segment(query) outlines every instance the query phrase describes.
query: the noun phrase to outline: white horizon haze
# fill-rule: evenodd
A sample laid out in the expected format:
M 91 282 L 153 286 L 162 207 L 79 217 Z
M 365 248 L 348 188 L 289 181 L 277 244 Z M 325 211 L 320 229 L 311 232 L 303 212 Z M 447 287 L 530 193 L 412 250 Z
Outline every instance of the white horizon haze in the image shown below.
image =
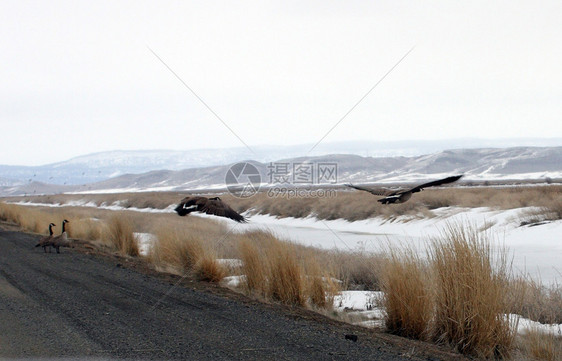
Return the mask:
M 496 1 L 455 2 L 359 1 L 289 1 L 197 2 L 104 1 L 96 2 L 55 1 L 51 2 L 3 1 L 0 13 L 0 118 L 2 122 L 0 164 L 17 165 L 44 165 L 86 154 L 119 149 L 124 150 L 229 148 L 242 146 L 315 144 L 324 137 L 323 142 L 352 141 L 438 140 L 462 138 L 499 139 L 562 138 L 562 21 L 562 2 Z M 386 75 L 412 47 L 413 51 Z

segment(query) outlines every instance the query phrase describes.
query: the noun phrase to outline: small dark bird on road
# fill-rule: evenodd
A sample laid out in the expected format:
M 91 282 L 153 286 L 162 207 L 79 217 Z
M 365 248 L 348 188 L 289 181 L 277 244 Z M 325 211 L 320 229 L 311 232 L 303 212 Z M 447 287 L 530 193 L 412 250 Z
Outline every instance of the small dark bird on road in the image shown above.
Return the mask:
M 42 237 L 35 246 L 36 247 L 43 247 L 45 253 L 47 252 L 45 248 L 49 247 L 49 254 L 51 251 L 51 241 L 53 238 L 53 232 L 52 227 L 57 226 L 53 223 L 49 223 L 49 235 L 47 236 Z
M 370 193 L 379 196 L 385 197 L 377 200 L 383 204 L 403 203 L 410 199 L 413 193 L 419 192 L 425 188 L 431 187 L 454 182 L 458 181 L 463 175 L 459 175 L 457 176 L 453 176 L 419 185 L 410 189 L 401 189 L 395 190 L 384 188 L 378 188 L 374 189 L 361 187 L 350 184 L 346 184 L 346 186 L 356 189 L 369 192 Z
M 217 216 L 229 218 L 241 223 L 246 223 L 247 221 L 244 217 L 235 211 L 218 197 L 209 198 L 199 196 L 185 197 L 175 209 L 179 216 L 185 216 L 194 211 Z

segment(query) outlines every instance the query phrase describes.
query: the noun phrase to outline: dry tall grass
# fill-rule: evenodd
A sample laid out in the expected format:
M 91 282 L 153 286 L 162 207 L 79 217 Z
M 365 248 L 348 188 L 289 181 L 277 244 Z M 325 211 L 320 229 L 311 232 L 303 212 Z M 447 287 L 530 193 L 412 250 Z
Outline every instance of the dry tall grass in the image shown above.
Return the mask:
M 106 232 L 106 223 L 99 220 L 95 220 L 91 218 L 73 218 L 67 227 L 68 229 L 68 235 L 70 238 L 77 239 L 92 241 L 96 241 L 101 240 Z
M 431 271 L 426 262 L 419 257 L 415 250 L 407 248 L 398 249 L 388 247 L 387 258 L 382 271 L 382 288 L 384 292 L 383 303 L 386 312 L 385 323 L 387 330 L 394 334 L 417 339 L 427 340 L 434 311 L 434 305 L 431 298 Z
M 165 264 L 170 265 L 178 269 L 182 273 L 190 270 L 194 267 L 196 262 L 203 256 L 203 241 L 198 237 L 180 228 L 174 228 L 167 225 L 163 225 L 157 229 L 155 234 L 157 239 L 152 245 L 149 251 L 149 258 L 153 260 L 156 264 L 164 265 Z
M 541 208 L 546 220 L 555 220 L 562 219 L 562 198 L 558 197 L 559 198 L 554 198 L 552 199 L 543 206 Z
M 134 235 L 134 229 L 132 220 L 122 213 L 113 215 L 109 220 L 105 238 L 111 247 L 125 255 L 136 257 L 140 255 L 138 241 Z
M 262 297 L 266 297 L 267 283 L 267 276 L 269 273 L 268 264 L 255 242 L 253 242 L 248 239 L 245 239 L 240 242 L 239 248 L 242 262 L 242 272 L 245 276 L 245 282 L 244 284 L 248 293 L 256 293 Z
M 435 340 L 452 345 L 461 353 L 481 357 L 509 357 L 514 338 L 514 331 L 509 322 L 503 315 L 509 310 L 508 288 L 510 276 L 510 264 L 507 259 L 506 252 L 501 250 L 494 250 L 486 236 L 470 226 L 450 226 L 444 233 L 443 238 L 435 240 L 430 250 L 430 256 L 434 272 L 435 310 L 434 328 L 433 332 Z M 493 251 L 500 251 L 496 255 Z
M 332 269 L 333 265 L 327 264 L 320 264 L 318 259 L 313 258 L 309 258 L 305 265 L 306 281 L 306 291 L 309 296 L 309 304 L 313 309 L 332 310 L 335 297 L 342 291 L 342 283 L 339 279 L 334 277 L 335 273 Z
M 562 324 L 562 287 L 555 284 L 547 287 L 543 285 L 538 281 L 526 278 L 518 278 L 511 283 L 509 287 L 510 299 L 519 300 L 509 312 L 513 314 L 517 314 L 529 319 L 545 324 Z M 559 335 L 547 334 L 533 327 L 526 333 L 519 336 L 519 346 L 521 354 L 527 359 L 549 361 L 562 360 L 562 337 Z
M 36 209 L 10 204 L 0 203 L 0 218 L 1 220 L 16 224 L 26 230 L 34 233 L 47 234 L 48 232 L 48 227 L 49 223 L 53 222 L 60 227 L 61 223 L 45 212 L 41 212 Z M 57 233 L 56 227 L 53 232 Z
M 318 252 L 319 262 L 334 267 L 332 272 L 334 276 L 340 279 L 347 288 L 357 290 L 380 290 L 380 276 L 384 260 L 381 255 L 367 252 L 357 251 L 350 252 L 338 251 L 330 251 L 328 252 Z
M 290 243 L 279 241 L 272 233 L 264 231 L 255 231 L 244 235 L 240 247 L 243 264 L 243 271 L 246 277 L 246 286 L 249 292 L 256 292 L 270 299 L 293 305 L 304 305 L 307 298 L 305 293 L 304 280 L 304 274 L 302 266 L 296 257 L 295 249 Z
M 428 251 L 428 260 L 422 260 L 414 250 L 406 248 L 400 249 L 390 248 L 387 252 L 387 259 L 382 272 L 382 288 L 385 293 L 383 302 L 387 313 L 386 326 L 390 332 L 413 338 L 424 339 L 431 338 L 440 343 L 448 344 L 463 354 L 486 358 L 509 358 L 513 349 L 515 334 L 515 327 L 505 315 L 516 306 L 510 294 L 511 265 L 507 258 L 506 250 L 493 248 L 485 233 L 478 231 L 476 227 L 465 225 L 451 225 L 446 229 L 441 237 L 434 240 Z
M 194 266 L 193 271 L 196 278 L 201 281 L 216 283 L 220 282 L 223 278 L 227 276 L 227 271 L 225 267 L 221 264 L 218 261 L 215 253 L 211 252 L 205 252 L 202 256 Z
M 526 318 L 545 324 L 562 324 L 562 287 L 557 284 L 546 286 L 535 280 L 527 278 L 518 278 L 511 283 L 508 290 L 512 294 L 511 298 L 520 300 L 510 311 L 511 313 L 518 314 Z
M 100 240 L 103 226 L 101 223 L 93 221 L 88 217 L 81 217 L 76 214 L 70 209 L 45 208 L 35 207 L 29 207 L 18 205 L 0 203 L 0 219 L 20 226 L 24 230 L 35 233 L 44 234 L 48 234 L 48 224 L 52 222 L 57 226 L 53 228 L 54 234 L 59 234 L 62 230 L 62 220 L 66 219 L 70 221 L 66 226 L 67 235 L 71 238 L 77 238 L 85 240 Z
M 313 259 L 306 267 L 306 273 L 308 276 L 306 282 L 307 291 L 310 296 L 310 301 L 312 306 L 325 309 L 331 303 L 327 296 L 327 292 L 325 284 L 327 280 L 332 279 L 329 276 L 325 277 L 324 272 L 317 261 Z
M 562 337 L 551 334 L 545 334 L 535 329 L 531 329 L 526 334 L 522 336 L 522 351 L 524 356 L 532 360 L 547 361 L 557 361 L 562 360 Z
M 156 232 L 157 239 L 150 249 L 148 255 L 148 259 L 158 266 L 164 269 L 172 269 L 177 273 L 183 275 L 192 272 L 198 280 L 213 282 L 218 282 L 226 276 L 226 269 L 216 261 L 217 257 L 210 243 L 201 238 L 200 234 L 191 232 L 190 228 L 182 227 L 174 227 L 169 223 L 165 223 L 160 225 Z
M 268 296 L 275 300 L 281 301 L 282 303 L 303 306 L 307 299 L 306 290 L 304 283 L 305 274 L 302 265 L 296 257 L 295 250 L 291 243 L 287 242 L 275 242 L 267 253 L 267 259 L 269 263 Z
M 525 207 L 534 207 L 541 208 L 545 219 L 562 219 L 562 186 L 553 184 L 549 185 L 516 185 L 501 187 L 460 187 L 430 188 L 418 193 L 407 203 L 385 206 L 376 202 L 376 197 L 357 191 L 338 188 L 336 197 L 322 198 L 270 198 L 265 191 L 250 198 L 240 199 L 227 194 L 219 195 L 238 212 L 249 210 L 254 213 L 267 214 L 282 217 L 298 217 L 315 216 L 321 219 L 336 219 L 340 218 L 352 221 L 380 216 L 392 219 L 401 215 L 416 217 L 420 214 L 431 217 L 433 209 L 448 206 L 471 207 L 488 207 L 506 209 Z M 174 192 L 147 192 L 145 193 L 96 194 L 33 196 L 7 198 L 16 201 L 30 201 L 44 203 L 89 202 L 99 205 L 107 205 L 118 204 L 124 207 L 149 208 L 162 209 L 179 202 L 186 194 Z
M 302 306 L 308 304 L 314 307 L 325 308 L 332 307 L 330 301 L 338 290 L 337 282 L 332 281 L 331 273 L 326 265 L 321 269 L 313 255 L 308 248 L 297 246 L 289 242 L 280 241 L 272 233 L 264 231 L 255 231 L 244 234 L 240 244 L 240 253 L 243 264 L 242 270 L 246 279 L 245 286 L 247 291 L 269 299 L 281 302 L 285 304 Z

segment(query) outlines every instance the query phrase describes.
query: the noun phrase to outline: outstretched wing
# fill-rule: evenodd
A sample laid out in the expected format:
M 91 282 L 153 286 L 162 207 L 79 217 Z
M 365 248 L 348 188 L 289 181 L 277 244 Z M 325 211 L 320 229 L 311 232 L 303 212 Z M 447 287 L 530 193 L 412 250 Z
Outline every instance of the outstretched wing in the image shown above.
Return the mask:
M 195 211 L 207 201 L 207 198 L 198 196 L 194 196 L 190 197 L 185 197 L 174 210 L 181 216 L 185 216 L 194 211 Z
M 418 192 L 424 188 L 426 188 L 454 182 L 460 179 L 463 175 L 459 175 L 457 176 L 452 176 L 442 179 L 422 184 L 415 187 L 410 190 L 413 193 Z
M 389 196 L 397 193 L 397 191 L 396 190 L 392 190 L 385 188 L 366 188 L 358 186 L 356 186 L 352 184 L 345 184 L 345 186 L 353 188 L 359 190 L 368 192 L 374 195 L 381 196 Z
M 215 200 L 209 199 L 205 204 L 199 211 L 208 214 L 229 218 L 241 223 L 245 223 L 248 221 L 244 217 L 235 211 L 229 206 L 220 200 Z

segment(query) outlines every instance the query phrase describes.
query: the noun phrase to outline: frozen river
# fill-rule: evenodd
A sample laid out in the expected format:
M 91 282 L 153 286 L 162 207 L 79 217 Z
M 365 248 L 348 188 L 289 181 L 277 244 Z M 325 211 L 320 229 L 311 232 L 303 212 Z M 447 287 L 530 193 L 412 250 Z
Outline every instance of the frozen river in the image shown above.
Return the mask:
M 309 218 L 305 219 L 285 218 L 278 219 L 270 216 L 255 215 L 250 218 L 250 223 L 235 227 L 237 231 L 260 229 L 269 230 L 279 237 L 304 245 L 327 249 L 337 249 L 343 251 L 358 251 L 377 252 L 389 244 L 398 246 L 406 244 L 424 254 L 433 237 L 438 237 L 448 224 L 470 224 L 478 229 L 486 228 L 491 242 L 498 247 L 507 247 L 509 253 L 513 258 L 513 267 L 516 272 L 528 274 L 535 279 L 549 284 L 562 281 L 562 220 L 532 227 L 527 226 L 519 227 L 521 210 L 495 211 L 483 208 L 478 209 L 444 209 L 436 211 L 437 216 L 429 219 L 412 220 L 400 219 L 391 222 L 376 218 L 362 221 L 348 222 L 343 220 L 325 221 Z

